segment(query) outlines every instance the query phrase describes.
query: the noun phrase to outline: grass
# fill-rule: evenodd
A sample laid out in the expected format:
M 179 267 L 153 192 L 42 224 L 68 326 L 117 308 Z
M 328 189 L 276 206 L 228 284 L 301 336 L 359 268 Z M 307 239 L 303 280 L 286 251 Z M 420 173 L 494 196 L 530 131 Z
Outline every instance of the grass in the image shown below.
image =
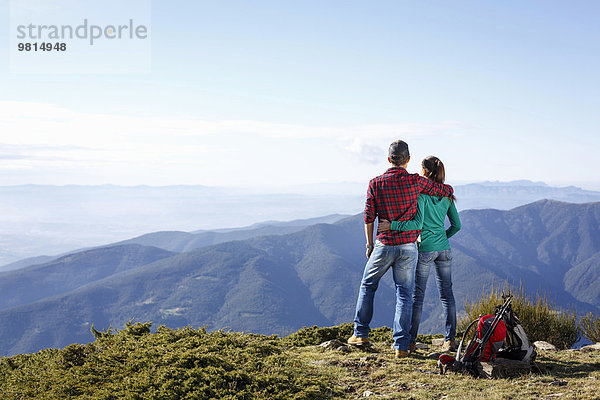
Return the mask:
M 582 334 L 588 339 L 594 343 L 600 342 L 600 316 L 589 313 L 580 319 L 579 325 L 579 329 Z
M 128 324 L 122 331 L 96 332 L 97 340 L 86 345 L 73 344 L 63 349 L 52 349 L 0 359 L 0 391 L 2 399 L 299 399 L 360 399 L 366 391 L 373 392 L 372 399 L 531 399 L 560 397 L 564 399 L 597 398 L 597 389 L 600 378 L 600 351 L 590 352 L 571 351 L 539 352 L 537 363 L 541 372 L 510 379 L 480 380 L 461 374 L 439 375 L 435 359 L 428 358 L 427 353 L 436 349 L 416 353 L 405 359 L 395 359 L 386 336 L 389 328 L 380 328 L 381 338 L 365 351 L 351 346 L 342 350 L 328 350 L 314 344 L 290 344 L 314 341 L 317 336 L 342 340 L 348 336 L 347 325 L 324 328 L 305 328 L 286 338 L 220 331 L 209 333 L 202 329 L 185 328 L 176 330 L 159 327 L 156 333 L 149 333 L 150 324 Z M 422 338 L 431 343 L 430 337 Z
M 406 359 L 395 359 L 388 343 L 375 343 L 372 348 L 373 354 L 356 349 L 346 354 L 337 351 L 324 350 L 315 346 L 296 348 L 289 350 L 309 365 L 320 365 L 323 373 L 333 377 L 343 391 L 343 395 L 334 398 L 351 399 L 361 398 L 367 390 L 375 394 L 369 398 L 380 399 L 524 399 L 552 398 L 556 396 L 565 399 L 597 398 L 597 387 L 600 376 L 600 352 L 586 353 L 576 351 L 540 352 L 537 364 L 543 372 L 510 379 L 483 380 L 460 374 L 438 375 L 435 360 L 427 358 L 427 352 L 418 352 Z
M 512 307 L 532 342 L 541 340 L 552 344 L 561 349 L 568 349 L 579 339 L 576 314 L 573 310 L 563 311 L 554 306 L 544 295 L 538 295 L 536 299 L 532 300 L 526 296 L 522 288 L 513 293 Z M 467 301 L 465 305 L 466 317 L 459 322 L 458 330 L 464 331 L 470 322 L 476 319 L 481 315 L 494 314 L 495 305 L 503 304 L 502 294 L 498 289 L 493 289 L 488 293 L 471 302 Z

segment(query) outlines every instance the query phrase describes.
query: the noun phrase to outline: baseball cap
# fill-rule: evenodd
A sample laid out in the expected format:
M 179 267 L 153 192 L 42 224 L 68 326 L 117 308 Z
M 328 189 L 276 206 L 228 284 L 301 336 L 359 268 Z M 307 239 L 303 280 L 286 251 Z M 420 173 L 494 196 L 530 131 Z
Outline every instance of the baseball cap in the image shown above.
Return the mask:
M 401 140 L 395 140 L 389 147 L 389 157 L 392 158 L 397 157 L 406 158 L 410 155 L 407 143 Z

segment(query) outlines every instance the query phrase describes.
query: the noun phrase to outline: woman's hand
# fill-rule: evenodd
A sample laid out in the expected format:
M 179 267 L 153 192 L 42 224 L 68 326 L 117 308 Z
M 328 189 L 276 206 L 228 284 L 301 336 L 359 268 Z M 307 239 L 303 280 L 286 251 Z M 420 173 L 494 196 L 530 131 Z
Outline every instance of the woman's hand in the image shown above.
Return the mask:
M 378 233 L 389 231 L 391 228 L 391 222 L 385 219 L 380 219 L 378 223 L 377 232 Z

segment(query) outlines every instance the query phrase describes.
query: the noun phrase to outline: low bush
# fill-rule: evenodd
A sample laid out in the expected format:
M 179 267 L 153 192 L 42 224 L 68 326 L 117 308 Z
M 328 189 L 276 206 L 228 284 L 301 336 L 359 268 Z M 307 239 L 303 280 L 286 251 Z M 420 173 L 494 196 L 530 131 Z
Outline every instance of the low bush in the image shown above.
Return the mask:
M 548 342 L 563 350 L 569 348 L 579 339 L 579 334 L 576 321 L 576 313 L 572 311 L 562 311 L 558 309 L 543 295 L 538 295 L 534 301 L 525 295 L 523 288 L 519 288 L 513 292 L 512 308 L 519 318 L 531 342 L 542 340 Z M 493 314 L 497 305 L 503 305 L 502 294 L 499 290 L 492 288 L 488 294 L 483 294 L 477 299 L 473 301 L 466 300 L 465 309 L 467 315 L 459 323 L 458 330 L 464 331 L 470 322 L 476 319 L 481 315 Z
M 342 342 L 345 343 L 349 337 L 353 335 L 353 323 L 345 323 L 337 326 L 327 327 L 321 327 L 315 326 L 309 327 L 305 327 L 296 332 L 291 334 L 283 339 L 283 343 L 288 346 L 298 346 L 298 347 L 314 345 L 318 345 L 326 341 L 337 339 Z M 375 342 L 392 342 L 392 330 L 388 327 L 380 327 L 371 330 L 369 336 L 370 341 Z
M 291 354 L 285 354 L 278 337 L 219 331 L 207 333 L 205 329 L 186 328 L 174 330 L 160 326 L 155 334 L 149 333 L 150 324 L 129 324 L 121 331 L 95 332 L 97 340 L 85 345 L 74 344 L 61 349 L 52 349 L 0 359 L 0 397 L 4 400 L 31 398 L 36 399 L 63 399 L 70 398 L 93 399 L 312 399 L 327 399 L 341 393 L 333 381 Z
M 580 319 L 579 326 L 579 330 L 586 338 L 594 343 L 600 342 L 600 316 L 590 313 Z

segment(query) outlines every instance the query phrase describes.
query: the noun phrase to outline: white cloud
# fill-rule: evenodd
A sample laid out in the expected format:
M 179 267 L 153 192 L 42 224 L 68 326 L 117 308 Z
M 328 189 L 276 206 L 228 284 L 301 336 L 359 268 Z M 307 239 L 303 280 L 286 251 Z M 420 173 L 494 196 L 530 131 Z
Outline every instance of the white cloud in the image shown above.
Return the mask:
M 229 179 L 236 179 L 240 182 L 250 181 L 260 176 L 269 176 L 273 179 L 285 179 L 272 171 L 274 165 L 291 162 L 296 170 L 294 176 L 305 182 L 325 180 L 325 172 L 340 164 L 355 168 L 356 158 L 373 165 L 385 162 L 387 145 L 397 138 L 411 139 L 452 135 L 462 130 L 461 124 L 452 120 L 429 124 L 415 123 L 381 124 L 349 126 L 318 126 L 274 123 L 261 121 L 237 120 L 208 121 L 190 117 L 136 116 L 78 112 L 52 104 L 4 101 L 0 106 L 0 170 L 26 169 L 43 171 L 47 177 L 49 168 L 61 168 L 63 179 L 67 179 L 68 171 L 88 171 L 94 176 L 102 176 L 105 181 L 119 181 L 125 174 L 138 183 L 152 183 L 161 174 L 166 181 L 178 176 L 187 182 L 197 179 L 211 179 L 215 182 L 225 182 Z M 310 165 L 306 165 L 303 154 L 314 153 Z M 294 155 L 301 148 L 304 153 Z M 336 150 L 341 154 L 333 156 Z
M 355 138 L 351 143 L 343 148 L 345 150 L 358 157 L 360 160 L 370 164 L 379 164 L 385 161 L 386 150 L 384 146 L 367 144 L 362 138 Z
M 135 138 L 141 135 L 155 134 L 167 137 L 171 135 L 196 136 L 239 133 L 254 134 L 275 138 L 338 138 L 342 139 L 355 138 L 376 138 L 403 137 L 407 138 L 445 133 L 455 133 L 463 127 L 461 123 L 454 121 L 445 121 L 434 123 L 417 123 L 375 124 L 351 126 L 318 126 L 287 124 L 248 120 L 208 121 L 190 117 L 172 118 L 153 116 L 128 116 L 103 114 L 79 113 L 51 104 L 19 102 L 0 102 L 0 126 L 4 132 L 17 132 L 21 142 L 27 143 L 34 142 L 63 143 L 67 144 L 82 143 L 107 146 L 107 139 Z

